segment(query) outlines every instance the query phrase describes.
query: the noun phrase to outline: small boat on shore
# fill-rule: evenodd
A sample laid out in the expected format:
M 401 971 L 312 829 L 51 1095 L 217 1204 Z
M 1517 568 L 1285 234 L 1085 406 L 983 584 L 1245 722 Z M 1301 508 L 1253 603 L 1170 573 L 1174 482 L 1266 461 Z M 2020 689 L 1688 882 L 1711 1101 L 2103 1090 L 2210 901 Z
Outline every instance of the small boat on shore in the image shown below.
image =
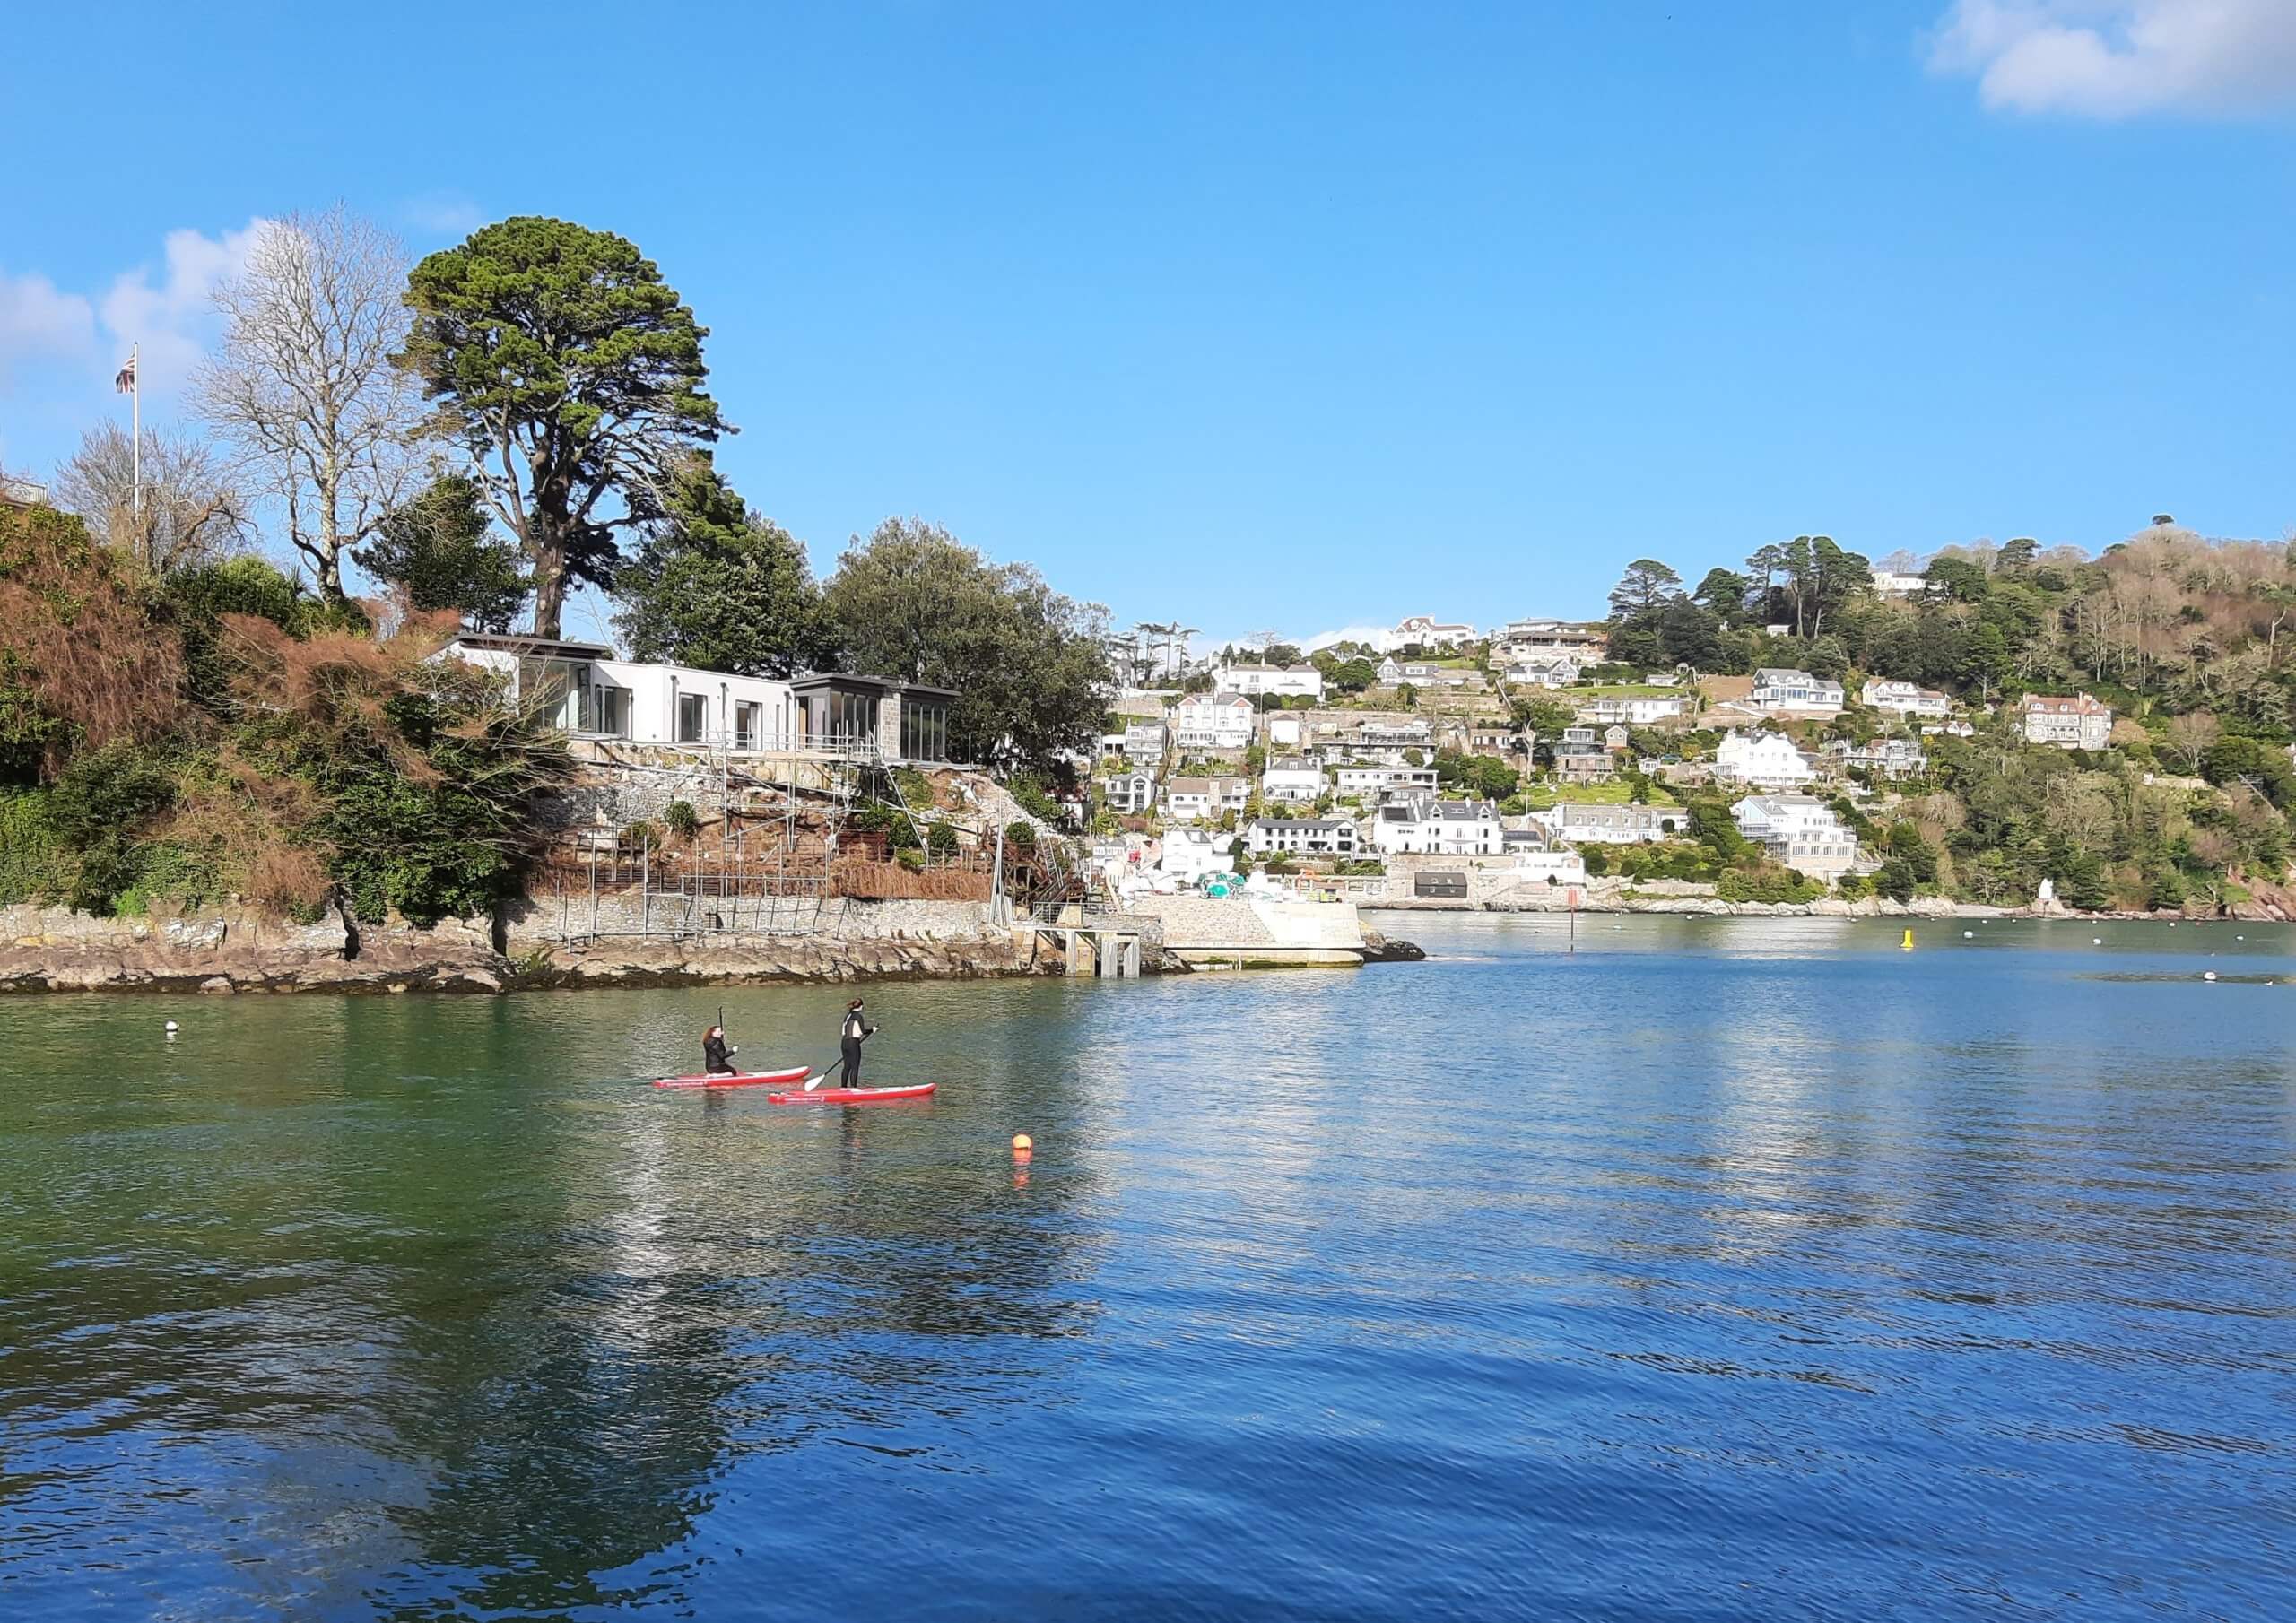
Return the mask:
M 935 1093 L 937 1084 L 929 1082 L 917 1085 L 856 1089 L 823 1088 L 812 1092 L 797 1091 L 775 1092 L 769 1095 L 769 1102 L 777 1105 L 821 1104 L 863 1105 L 918 1099 L 930 1097 Z
M 811 1072 L 811 1067 L 801 1066 L 791 1069 L 748 1073 L 694 1074 L 655 1079 L 651 1084 L 654 1088 L 667 1089 L 711 1089 L 765 1086 L 780 1087 L 794 1082 L 802 1082 Z

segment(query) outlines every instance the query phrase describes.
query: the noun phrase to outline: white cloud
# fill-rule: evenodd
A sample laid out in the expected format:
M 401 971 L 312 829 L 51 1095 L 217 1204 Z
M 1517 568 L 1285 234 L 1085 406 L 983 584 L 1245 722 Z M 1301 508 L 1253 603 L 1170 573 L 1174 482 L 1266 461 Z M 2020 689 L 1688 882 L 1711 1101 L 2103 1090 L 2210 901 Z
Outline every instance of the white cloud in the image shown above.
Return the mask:
M 241 267 L 267 221 L 257 217 L 242 228 L 211 236 L 187 228 L 166 234 L 158 260 L 76 288 L 39 272 L 0 268 L 0 442 L 6 445 L 12 472 L 48 468 L 68 455 L 84 428 L 108 417 L 126 418 L 128 403 L 117 395 L 111 380 L 133 345 L 140 345 L 144 420 L 161 422 L 184 392 L 192 370 L 220 330 L 209 297 L 219 282 Z
M 1342 641 L 1360 642 L 1385 652 L 1396 642 L 1392 629 L 1387 627 L 1357 625 L 1318 633 L 1300 645 L 1307 652 L 1312 653 Z
M 31 360 L 80 356 L 94 348 L 96 324 L 92 306 L 86 297 L 60 291 L 45 276 L 30 273 L 15 277 L 0 273 L 0 390 L 6 390 L 21 364 Z
M 1955 0 L 1931 41 L 1930 65 L 1935 71 L 1977 77 L 1987 107 L 2028 113 L 2061 112 L 2111 118 L 2161 111 L 2228 117 L 2296 105 L 2296 0 Z
M 148 403 L 153 394 L 168 395 L 178 392 L 213 337 L 218 325 L 209 300 L 217 285 L 240 271 L 268 221 L 257 217 L 243 228 L 212 239 L 192 230 L 171 230 L 165 239 L 163 266 L 156 282 L 149 265 L 118 275 L 97 308 L 102 323 L 123 356 L 129 343 L 141 346 L 140 369 Z

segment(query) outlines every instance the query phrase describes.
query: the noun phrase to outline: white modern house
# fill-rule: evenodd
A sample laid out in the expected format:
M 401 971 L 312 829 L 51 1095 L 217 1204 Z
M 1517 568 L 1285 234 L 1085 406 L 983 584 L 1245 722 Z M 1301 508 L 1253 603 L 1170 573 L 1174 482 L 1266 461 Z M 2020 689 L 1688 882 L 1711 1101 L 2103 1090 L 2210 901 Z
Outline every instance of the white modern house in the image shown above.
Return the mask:
M 1294 713 L 1270 714 L 1265 719 L 1265 727 L 1269 745 L 1296 749 L 1301 744 L 1304 731 L 1301 717 Z
M 1872 589 L 1877 595 L 1886 599 L 1900 601 L 1919 595 L 1926 590 L 1927 583 L 1924 574 L 1874 569 L 1871 573 Z
M 1674 806 L 1600 804 L 1561 802 L 1540 817 L 1553 840 L 1571 845 L 1651 843 L 1671 838 L 1687 830 L 1687 814 L 1682 808 Z
M 1807 794 L 1777 794 L 1749 796 L 1733 805 L 1733 818 L 1746 838 L 1762 846 L 1774 859 L 1808 876 L 1831 881 L 1856 864 L 1857 838 L 1825 803 Z
M 2111 707 L 2083 692 L 2074 697 L 2028 695 L 2022 703 L 2022 723 L 2025 740 L 2033 744 L 2069 749 L 2100 750 L 2107 746 L 2114 716 Z
M 1408 617 L 1397 624 L 1392 635 L 1396 647 L 1416 645 L 1422 647 L 1456 648 L 1475 641 L 1474 627 L 1463 623 L 1438 622 L 1424 614 Z
M 1940 718 L 1951 714 L 1951 702 L 1943 692 L 1920 688 L 1909 681 L 1875 679 L 1866 681 L 1860 691 L 1861 702 L 1868 707 L 1892 712 L 1905 718 Z
M 811 673 L 786 679 L 744 676 L 678 665 L 620 660 L 605 645 L 463 630 L 448 643 L 440 655 L 505 674 L 512 703 L 536 707 L 577 742 L 658 745 L 726 751 L 733 755 L 792 753 L 911 763 L 940 763 L 953 759 L 949 721 L 952 690 L 859 674 Z
M 1256 714 L 1250 699 L 1229 694 L 1188 695 L 1170 713 L 1172 743 L 1180 751 L 1247 749 L 1256 733 Z
M 1839 715 L 1844 705 L 1845 693 L 1841 682 L 1815 677 L 1808 672 L 1789 668 L 1758 668 L 1749 702 L 1757 709 L 1769 713 L 1786 713 L 1814 716 Z
M 1222 694 L 1238 694 L 1251 697 L 1305 697 L 1320 700 L 1324 690 L 1323 674 L 1312 665 L 1278 666 L 1238 664 L 1215 665 L 1213 673 L 1215 690 Z
M 1355 822 L 1346 818 L 1307 819 L 1279 819 L 1263 818 L 1251 820 L 1245 832 L 1248 850 L 1259 856 L 1284 854 L 1352 857 L 1359 846 Z
M 1645 726 L 1688 713 L 1691 702 L 1688 697 L 1680 694 L 1659 696 L 1603 696 L 1586 700 L 1578 707 L 1577 719 L 1584 724 Z
M 1431 794 L 1438 786 L 1438 773 L 1431 767 L 1378 765 L 1340 766 L 1335 769 L 1338 794 L 1374 802 L 1396 795 Z
M 1297 758 L 1272 760 L 1262 773 L 1261 792 L 1263 800 L 1270 803 L 1312 803 L 1324 793 L 1326 782 L 1323 768 Z
M 1133 815 L 1144 814 L 1152 810 L 1156 802 L 1157 787 L 1153 776 L 1145 772 L 1135 771 L 1120 774 L 1104 780 L 1104 792 L 1109 810 L 1119 814 Z
M 1764 788 L 1793 787 L 1813 782 L 1817 775 L 1810 761 L 1784 734 L 1765 731 L 1743 733 L 1734 730 L 1725 735 L 1718 749 L 1713 775 L 1718 779 L 1744 783 Z
M 1171 779 L 1165 791 L 1165 805 L 1172 820 L 1179 821 L 1218 821 L 1227 812 L 1241 812 L 1249 800 L 1249 781 L 1241 778 L 1179 777 Z

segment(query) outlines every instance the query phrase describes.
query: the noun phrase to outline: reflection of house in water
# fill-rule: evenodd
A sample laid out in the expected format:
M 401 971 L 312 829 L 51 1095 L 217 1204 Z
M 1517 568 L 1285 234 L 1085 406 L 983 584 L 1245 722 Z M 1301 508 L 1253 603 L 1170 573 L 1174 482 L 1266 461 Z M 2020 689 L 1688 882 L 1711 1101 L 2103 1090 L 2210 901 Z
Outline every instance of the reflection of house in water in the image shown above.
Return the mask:
M 810 673 L 786 679 L 738 675 L 684 666 L 620 660 L 605 645 L 465 631 L 449 641 L 445 653 L 508 677 L 513 702 L 536 707 L 577 741 L 704 747 L 744 754 L 804 754 L 931 764 L 952 759 L 950 711 L 955 694 L 950 690 L 860 674 Z

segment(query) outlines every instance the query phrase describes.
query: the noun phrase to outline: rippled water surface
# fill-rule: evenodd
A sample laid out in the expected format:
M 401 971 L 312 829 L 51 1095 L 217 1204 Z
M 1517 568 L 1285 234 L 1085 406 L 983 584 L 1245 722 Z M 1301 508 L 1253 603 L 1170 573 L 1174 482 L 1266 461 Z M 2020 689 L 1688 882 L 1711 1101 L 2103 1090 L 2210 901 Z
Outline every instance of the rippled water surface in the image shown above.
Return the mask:
M 39 1619 L 694 1618 L 2123 1619 L 2291 1616 L 2296 1567 L 2296 933 L 2251 927 L 2048 924 L 1926 925 L 1909 955 L 1892 929 L 1822 921 L 1582 921 L 1574 954 L 1559 920 L 1391 919 L 1439 955 L 1424 966 L 1111 983 L 874 986 L 873 1081 L 938 1080 L 933 1104 L 850 1112 L 660 1093 L 618 1080 L 685 1062 L 720 1002 L 746 1062 L 825 1054 L 845 994 L 831 988 L 537 994 L 504 999 L 22 999 L 0 1004 L 0 1615 Z

